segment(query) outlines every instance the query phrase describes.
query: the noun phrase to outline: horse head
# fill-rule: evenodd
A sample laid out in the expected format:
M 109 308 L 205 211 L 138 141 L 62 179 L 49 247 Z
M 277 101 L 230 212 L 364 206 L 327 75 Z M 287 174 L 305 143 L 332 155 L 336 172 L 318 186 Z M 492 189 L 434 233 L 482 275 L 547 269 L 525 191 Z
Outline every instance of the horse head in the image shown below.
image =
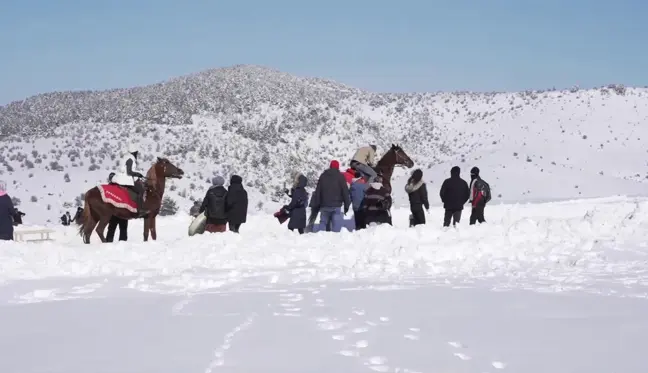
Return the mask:
M 394 156 L 394 164 L 400 166 L 404 166 L 408 168 L 412 168 L 414 166 L 414 162 L 412 160 L 404 151 L 400 145 L 392 144 L 389 152 L 392 152 Z
M 171 163 L 168 159 L 164 158 L 158 157 L 155 167 L 157 173 L 165 178 L 169 178 L 182 179 L 184 172 L 183 170 Z

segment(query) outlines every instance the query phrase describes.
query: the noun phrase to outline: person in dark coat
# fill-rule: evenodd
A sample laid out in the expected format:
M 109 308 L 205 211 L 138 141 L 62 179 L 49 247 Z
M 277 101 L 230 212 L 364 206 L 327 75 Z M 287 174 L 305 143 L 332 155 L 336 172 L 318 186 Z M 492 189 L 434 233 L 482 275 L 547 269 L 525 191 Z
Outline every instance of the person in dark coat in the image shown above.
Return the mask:
M 405 190 L 408 194 L 410 206 L 410 210 L 412 214 L 412 226 L 426 224 L 425 212 L 422 209 L 429 210 L 429 205 L 427 188 L 425 182 L 422 180 L 423 174 L 422 170 L 416 169 L 412 174 L 405 187 Z
M 241 225 L 246 222 L 248 206 L 248 195 L 242 184 L 242 178 L 238 175 L 232 175 L 230 179 L 230 185 L 227 192 L 226 207 L 228 222 L 230 231 L 238 233 Z
M 448 227 L 452 218 L 453 227 L 460 222 L 462 212 L 464 204 L 470 199 L 470 189 L 466 181 L 460 177 L 460 169 L 457 165 L 451 168 L 451 177 L 445 180 L 442 185 L 440 191 L 440 197 L 445 209 L 444 220 L 443 226 Z
M 62 225 L 67 226 L 68 226 L 71 224 L 72 220 L 72 218 L 69 212 L 69 211 L 67 212 L 61 216 L 61 221 Z
M 311 210 L 320 212 L 320 224 L 325 226 L 327 231 L 341 232 L 343 216 L 341 209 L 344 205 L 344 215 L 348 212 L 351 204 L 348 187 L 345 178 L 339 170 L 339 163 L 336 159 L 330 162 L 330 167 L 320 175 L 316 188 L 312 196 L 310 203 Z
M 106 237 L 106 242 L 113 242 L 115 234 L 117 227 L 119 227 L 119 241 L 127 241 L 128 220 L 113 216 L 110 220 L 108 226 Z
M 73 216 L 73 220 L 76 224 L 80 225 L 82 223 L 81 220 L 83 212 L 83 208 L 82 207 L 78 207 L 74 217 Z
M 22 212 L 17 209 L 15 209 L 15 213 L 13 217 L 13 225 L 16 226 L 23 224 L 23 220 L 22 219 L 26 214 L 23 212 Z
M 362 206 L 364 210 L 366 226 L 373 223 L 380 225 L 386 223 L 391 225 L 391 217 L 389 213 L 392 203 L 392 198 L 390 192 L 382 185 L 382 176 L 379 175 L 374 179 L 375 181 L 369 184 L 369 188 L 366 191 Z
M 469 224 L 473 225 L 477 222 L 481 223 L 480 224 L 485 222 L 484 214 L 484 210 L 487 203 L 487 199 L 486 199 L 477 184 L 484 182 L 483 181 L 480 176 L 480 171 L 478 167 L 473 167 L 470 172 L 471 180 L 469 190 L 470 200 L 472 207 L 471 214 L 469 220 Z
M 0 240 L 13 240 L 14 231 L 13 220 L 16 213 L 11 197 L 7 194 L 6 189 L 6 184 L 2 181 L 0 181 Z
M 291 198 L 290 203 L 284 209 L 289 213 L 290 217 L 288 224 L 288 229 L 292 231 L 297 230 L 299 234 L 303 234 L 306 227 L 306 209 L 308 206 L 308 200 L 309 196 L 306 190 L 307 180 L 306 176 L 299 174 L 297 177 L 297 183 L 288 194 Z
M 227 189 L 223 186 L 225 181 L 223 177 L 219 176 L 215 176 L 212 180 L 212 185 L 208 190 L 201 205 L 199 213 L 205 212 L 206 220 L 205 231 L 210 233 L 225 232 L 227 223 L 228 223 L 226 202 L 227 198 Z
M 366 228 L 364 211 L 361 207 L 365 196 L 366 191 L 369 185 L 365 180 L 362 173 L 358 171 L 356 171 L 349 188 L 350 197 L 352 202 L 352 206 L 354 211 L 354 215 L 355 229 L 360 230 Z

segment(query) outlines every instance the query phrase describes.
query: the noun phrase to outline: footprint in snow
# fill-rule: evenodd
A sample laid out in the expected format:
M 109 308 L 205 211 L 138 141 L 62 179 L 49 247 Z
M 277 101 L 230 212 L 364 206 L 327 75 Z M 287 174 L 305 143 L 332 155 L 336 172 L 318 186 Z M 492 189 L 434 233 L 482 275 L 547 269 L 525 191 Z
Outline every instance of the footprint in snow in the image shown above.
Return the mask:
M 319 330 L 327 330 L 325 331 L 336 330 L 340 329 L 346 324 L 335 320 L 333 320 L 327 317 L 321 317 L 314 320 L 317 322 Z
M 339 352 L 340 355 L 348 357 L 358 357 L 359 355 L 360 354 L 356 351 L 347 350 L 343 350 Z
M 499 369 L 504 369 L 506 366 L 506 364 L 502 362 L 497 361 L 493 361 L 491 364 L 494 368 Z
M 460 352 L 456 352 L 452 354 L 460 359 L 465 361 L 473 359 L 470 356 Z M 456 348 L 460 349 L 465 348 L 465 346 L 459 342 L 452 341 L 447 343 L 454 348 Z
M 364 365 L 368 366 L 369 369 L 379 372 L 388 372 L 391 368 L 386 364 L 388 360 L 384 357 L 380 356 L 373 356 L 368 359 L 364 364 Z
M 364 348 L 368 347 L 369 344 L 368 341 L 364 340 L 359 340 L 361 341 L 357 341 L 354 345 L 355 348 Z

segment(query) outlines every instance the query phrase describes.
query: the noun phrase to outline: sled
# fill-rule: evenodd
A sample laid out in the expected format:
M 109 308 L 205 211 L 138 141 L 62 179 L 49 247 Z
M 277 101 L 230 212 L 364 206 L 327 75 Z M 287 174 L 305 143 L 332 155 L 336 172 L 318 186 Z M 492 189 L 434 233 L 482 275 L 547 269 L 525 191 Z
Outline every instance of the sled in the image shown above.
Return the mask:
M 204 212 L 199 214 L 196 218 L 194 218 L 188 229 L 188 236 L 192 236 L 196 234 L 203 234 L 205 230 L 207 219 Z
M 19 242 L 26 242 L 47 241 L 53 241 L 49 234 L 54 233 L 54 230 L 48 229 L 25 229 L 23 230 L 15 230 L 13 236 L 14 234 L 14 241 Z M 34 236 L 38 235 L 40 237 L 30 237 L 30 234 Z

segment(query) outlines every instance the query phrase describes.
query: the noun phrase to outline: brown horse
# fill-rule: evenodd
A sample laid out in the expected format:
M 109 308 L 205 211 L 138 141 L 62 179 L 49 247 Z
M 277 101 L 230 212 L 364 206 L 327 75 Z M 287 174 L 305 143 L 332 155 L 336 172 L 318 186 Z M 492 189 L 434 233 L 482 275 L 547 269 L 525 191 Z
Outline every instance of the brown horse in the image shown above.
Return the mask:
M 410 168 L 414 167 L 414 163 L 411 159 L 403 150 L 399 145 L 392 144 L 390 150 L 386 152 L 374 168 L 377 173 L 382 176 L 383 181 L 382 182 L 386 189 L 391 193 L 392 189 L 391 184 L 391 179 L 396 165 L 403 166 Z
M 180 179 L 184 176 L 184 171 L 171 163 L 168 159 L 158 157 L 156 162 L 152 166 L 147 173 L 144 185 L 145 191 L 145 196 L 144 209 L 150 212 L 144 219 L 144 241 L 148 241 L 149 231 L 154 241 L 156 238 L 156 219 L 161 207 L 165 186 L 166 178 L 175 178 Z M 106 242 L 105 237 L 103 233 L 112 216 L 115 216 L 127 220 L 136 218 L 137 214 L 124 208 L 119 208 L 103 201 L 99 187 L 94 187 L 85 193 L 85 202 L 81 222 L 79 229 L 79 234 L 83 237 L 84 243 L 89 244 L 93 229 L 96 227 L 96 231 L 102 242 Z

